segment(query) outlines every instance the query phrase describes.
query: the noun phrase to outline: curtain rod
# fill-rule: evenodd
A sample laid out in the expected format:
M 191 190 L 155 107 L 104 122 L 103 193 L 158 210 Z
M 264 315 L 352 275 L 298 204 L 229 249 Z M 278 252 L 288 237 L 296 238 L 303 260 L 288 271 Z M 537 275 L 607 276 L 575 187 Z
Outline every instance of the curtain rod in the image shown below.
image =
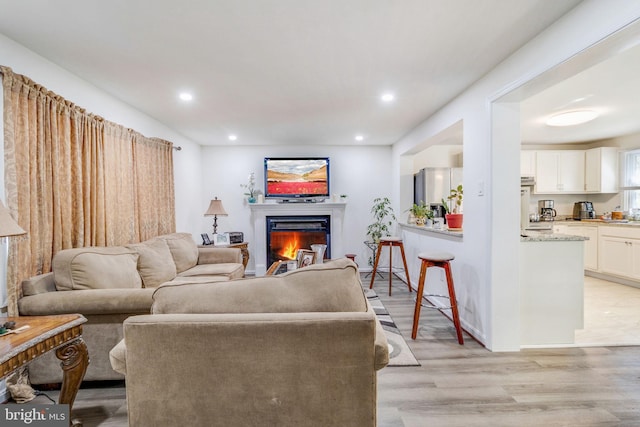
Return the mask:
M 172 148 L 177 151 L 181 151 L 182 149 L 182 147 L 180 146 L 173 146 Z

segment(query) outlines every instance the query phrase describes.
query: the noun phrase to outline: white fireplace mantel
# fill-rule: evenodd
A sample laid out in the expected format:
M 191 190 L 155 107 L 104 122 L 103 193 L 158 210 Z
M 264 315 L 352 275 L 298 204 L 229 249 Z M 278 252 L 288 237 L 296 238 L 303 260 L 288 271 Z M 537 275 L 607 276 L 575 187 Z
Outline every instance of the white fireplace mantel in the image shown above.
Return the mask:
M 272 216 L 322 215 L 329 215 L 331 219 L 330 221 L 331 233 L 331 253 L 332 257 L 339 257 L 343 252 L 343 221 L 346 203 L 330 203 L 326 202 L 312 203 L 270 203 L 259 203 L 249 204 L 251 211 L 251 220 L 253 224 L 254 238 L 255 242 L 253 246 L 254 252 L 255 272 L 256 276 L 263 276 L 268 268 L 267 264 L 266 233 L 266 216 Z

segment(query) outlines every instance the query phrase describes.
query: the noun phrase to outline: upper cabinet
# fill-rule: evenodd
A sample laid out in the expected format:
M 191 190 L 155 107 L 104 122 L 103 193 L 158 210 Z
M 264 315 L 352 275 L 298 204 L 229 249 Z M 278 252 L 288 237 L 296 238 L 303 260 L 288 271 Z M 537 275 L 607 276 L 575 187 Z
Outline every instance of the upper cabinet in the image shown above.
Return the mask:
M 616 147 L 601 147 L 587 150 L 522 150 L 520 159 L 521 163 L 521 176 L 534 176 L 536 182 L 534 192 L 540 194 L 564 194 L 607 193 L 618 193 L 618 153 Z
M 618 192 L 618 156 L 617 149 L 613 147 L 601 147 L 585 151 L 585 190 L 589 193 L 614 193 Z
M 559 193 L 583 193 L 585 190 L 585 152 L 581 150 L 551 150 L 547 151 L 537 151 L 536 156 L 536 193 L 548 194 Z
M 536 173 L 536 151 L 530 150 L 522 150 L 520 154 L 521 177 L 535 177 Z

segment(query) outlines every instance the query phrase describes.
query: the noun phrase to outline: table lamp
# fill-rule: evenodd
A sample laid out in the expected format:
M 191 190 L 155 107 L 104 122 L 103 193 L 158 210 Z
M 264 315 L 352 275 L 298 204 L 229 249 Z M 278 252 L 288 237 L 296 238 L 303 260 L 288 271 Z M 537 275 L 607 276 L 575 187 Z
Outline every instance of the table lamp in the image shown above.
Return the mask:
M 214 199 L 210 201 L 210 204 L 207 211 L 205 212 L 204 216 L 214 216 L 213 229 L 213 235 L 217 234 L 217 215 L 224 216 L 228 216 L 228 215 L 223 206 L 221 200 L 218 200 L 216 196 Z

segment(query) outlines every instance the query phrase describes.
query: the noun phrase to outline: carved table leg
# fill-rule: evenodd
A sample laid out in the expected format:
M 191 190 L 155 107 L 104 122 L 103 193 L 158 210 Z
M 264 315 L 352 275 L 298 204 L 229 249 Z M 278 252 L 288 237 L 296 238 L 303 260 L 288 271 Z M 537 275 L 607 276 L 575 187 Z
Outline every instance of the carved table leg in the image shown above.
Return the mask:
M 62 347 L 56 350 L 56 357 L 61 360 L 61 367 L 63 371 L 63 378 L 61 390 L 59 397 L 59 404 L 68 404 L 70 412 L 78 391 L 87 369 L 89 362 L 87 347 L 83 339 L 81 337 Z

